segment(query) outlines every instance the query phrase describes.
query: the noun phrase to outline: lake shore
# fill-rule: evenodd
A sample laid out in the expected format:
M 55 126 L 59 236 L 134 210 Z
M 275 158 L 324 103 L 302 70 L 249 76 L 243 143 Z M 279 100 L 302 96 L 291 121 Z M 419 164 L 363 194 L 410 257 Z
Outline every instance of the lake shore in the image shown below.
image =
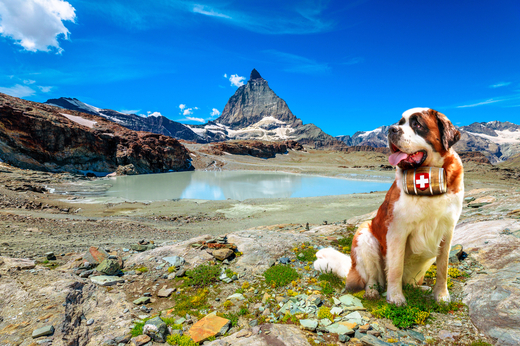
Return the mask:
M 260 226 L 284 224 L 311 225 L 341 223 L 376 210 L 384 199 L 386 191 L 345 195 L 301 198 L 248 199 L 243 201 L 226 200 L 216 201 L 184 199 L 146 203 L 122 201 L 118 202 L 92 203 L 89 198 L 81 196 L 81 187 L 88 179 L 68 174 L 56 174 L 6 168 L 0 172 L 0 181 L 11 188 L 1 188 L 5 197 L 14 200 L 0 211 L 0 226 L 4 231 L 0 236 L 0 240 L 9 244 L 2 252 L 7 255 L 19 256 L 40 255 L 48 251 L 83 251 L 90 246 L 126 247 L 140 239 L 149 239 L 157 243 L 181 241 L 204 234 L 219 235 Z M 214 156 L 201 153 L 191 146 L 193 164 L 197 170 L 250 170 L 306 174 L 333 177 L 357 177 L 370 180 L 393 179 L 394 171 L 388 169 L 386 155 L 373 152 L 346 153 L 311 150 L 304 152 L 293 151 L 269 160 L 237 155 Z M 501 190 L 515 186 L 516 182 L 483 165 L 468 163 L 466 167 L 466 190 L 484 187 Z M 21 186 L 29 183 L 58 190 L 67 195 L 52 194 L 30 191 L 16 192 L 17 182 Z M 23 236 L 14 236 L 14 230 L 23 231 Z

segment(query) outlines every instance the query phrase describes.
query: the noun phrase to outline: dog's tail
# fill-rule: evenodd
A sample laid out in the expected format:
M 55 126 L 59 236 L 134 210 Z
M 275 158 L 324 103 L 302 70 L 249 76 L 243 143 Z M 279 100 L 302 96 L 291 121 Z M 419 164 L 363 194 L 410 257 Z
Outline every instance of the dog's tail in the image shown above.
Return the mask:
M 314 263 L 314 268 L 319 271 L 326 272 L 332 272 L 341 278 L 345 279 L 350 271 L 352 264 L 350 256 L 344 254 L 332 248 L 326 248 L 319 250 L 316 254 L 317 259 Z

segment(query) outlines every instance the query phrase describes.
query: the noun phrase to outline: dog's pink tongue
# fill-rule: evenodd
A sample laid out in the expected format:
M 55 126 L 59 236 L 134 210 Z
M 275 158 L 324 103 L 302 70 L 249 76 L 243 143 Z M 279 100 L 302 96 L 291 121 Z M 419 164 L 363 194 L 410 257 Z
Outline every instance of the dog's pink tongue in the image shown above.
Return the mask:
M 406 159 L 408 156 L 408 154 L 404 153 L 399 151 L 399 152 L 394 153 L 389 156 L 389 163 L 394 166 L 398 165 L 401 161 Z

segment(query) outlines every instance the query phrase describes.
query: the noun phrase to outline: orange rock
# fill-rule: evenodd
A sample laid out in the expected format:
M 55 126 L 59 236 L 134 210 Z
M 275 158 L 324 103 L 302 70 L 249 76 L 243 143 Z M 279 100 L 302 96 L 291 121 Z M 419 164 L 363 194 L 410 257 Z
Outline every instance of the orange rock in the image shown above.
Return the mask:
M 227 319 L 211 314 L 206 316 L 200 320 L 192 326 L 188 333 L 191 338 L 194 342 L 199 342 L 203 341 L 212 336 L 217 336 L 215 335 L 220 334 L 222 329 L 227 326 L 229 327 L 230 321 Z M 224 331 L 222 334 L 226 332 Z
M 357 325 L 357 323 L 353 323 L 345 321 L 340 321 L 342 322 L 338 322 L 338 323 L 347 327 L 353 330 L 354 330 Z

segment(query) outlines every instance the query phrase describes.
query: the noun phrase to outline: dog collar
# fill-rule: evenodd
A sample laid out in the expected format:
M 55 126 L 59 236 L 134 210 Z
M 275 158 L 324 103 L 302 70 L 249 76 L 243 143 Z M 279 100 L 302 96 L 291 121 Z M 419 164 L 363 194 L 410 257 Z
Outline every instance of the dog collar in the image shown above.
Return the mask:
M 403 182 L 403 189 L 407 195 L 431 196 L 443 194 L 447 192 L 447 184 L 446 173 L 443 168 L 435 167 L 420 167 L 415 169 L 406 170 L 402 173 L 404 177 Z

